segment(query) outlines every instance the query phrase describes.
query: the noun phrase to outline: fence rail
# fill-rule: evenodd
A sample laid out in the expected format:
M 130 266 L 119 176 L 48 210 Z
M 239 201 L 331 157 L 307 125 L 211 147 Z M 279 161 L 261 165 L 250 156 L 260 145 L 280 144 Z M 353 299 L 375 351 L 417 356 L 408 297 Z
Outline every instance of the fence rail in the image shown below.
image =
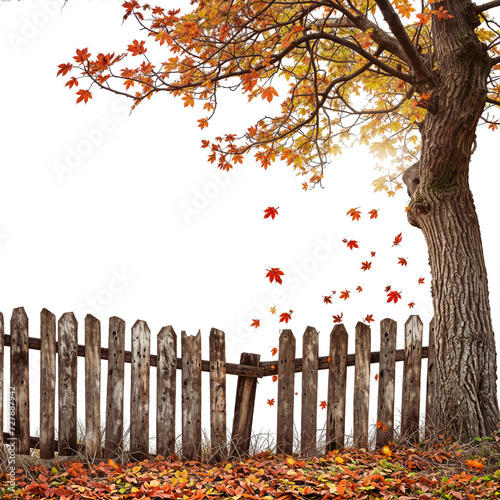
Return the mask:
M 10 324 L 10 335 L 5 334 L 3 316 L 0 312 L 0 395 L 4 392 L 4 347 L 10 347 L 10 386 L 14 389 L 15 419 L 14 434 L 17 453 L 30 454 L 30 448 L 39 447 L 41 458 L 53 458 L 57 446 L 58 455 L 74 455 L 77 449 L 77 357 L 85 357 L 85 450 L 98 458 L 116 458 L 123 445 L 124 363 L 131 363 L 130 426 L 130 452 L 135 459 L 149 455 L 149 421 L 150 371 L 153 366 L 157 368 L 156 453 L 165 456 L 175 453 L 176 370 L 182 371 L 182 458 L 201 459 L 201 417 L 202 371 L 210 372 L 210 461 L 248 454 L 258 378 L 278 375 L 276 452 L 292 453 L 295 373 L 302 372 L 301 451 L 311 453 L 317 449 L 318 370 L 328 369 L 326 450 L 343 448 L 345 440 L 346 380 L 348 366 L 355 366 L 353 417 L 354 444 L 367 448 L 370 377 L 370 364 L 379 363 L 377 418 L 386 428 L 377 428 L 376 447 L 383 446 L 394 440 L 395 362 L 404 362 L 401 431 L 417 441 L 419 427 L 421 359 L 428 358 L 426 402 L 426 431 L 431 429 L 431 403 L 434 392 L 434 333 L 433 320 L 429 326 L 429 347 L 422 347 L 423 324 L 417 315 L 410 316 L 405 325 L 405 349 L 396 350 L 397 323 L 390 318 L 380 321 L 380 352 L 371 352 L 371 327 L 359 322 L 355 328 L 355 354 L 347 354 L 348 334 L 343 324 L 334 326 L 330 335 L 329 355 L 320 357 L 318 351 L 318 332 L 309 325 L 303 336 L 303 358 L 295 358 L 296 340 L 291 329 L 283 329 L 280 335 L 278 361 L 260 361 L 259 354 L 241 353 L 240 363 L 225 363 L 225 333 L 212 327 L 209 339 L 209 360 L 203 360 L 201 354 L 201 332 L 191 337 L 181 330 L 181 357 L 177 358 L 177 336 L 172 326 L 163 327 L 157 335 L 157 355 L 150 354 L 151 333 L 146 321 L 137 321 L 131 328 L 131 351 L 125 351 L 125 322 L 116 316 L 109 319 L 108 349 L 101 347 L 101 322 L 90 314 L 84 320 L 85 345 L 78 345 L 78 323 L 73 313 L 64 313 L 56 324 L 56 316 L 46 309 L 41 310 L 40 338 L 29 337 L 28 318 L 23 307 L 13 309 Z M 29 435 L 29 350 L 40 350 L 40 439 Z M 238 375 L 230 448 L 226 441 L 226 418 L 227 412 L 226 375 Z M 101 450 L 101 360 L 108 360 L 104 448 Z M 56 367 L 58 384 L 59 437 L 55 440 L 55 397 Z M 11 436 L 3 431 L 0 435 L 0 446 Z M 0 425 L 3 430 L 3 414 L 0 410 Z

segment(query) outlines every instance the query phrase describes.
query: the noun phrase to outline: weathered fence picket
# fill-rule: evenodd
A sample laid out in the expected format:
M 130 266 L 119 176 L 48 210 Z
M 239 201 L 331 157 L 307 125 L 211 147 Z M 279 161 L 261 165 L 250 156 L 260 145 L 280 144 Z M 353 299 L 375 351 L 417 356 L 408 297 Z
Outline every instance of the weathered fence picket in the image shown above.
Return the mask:
M 172 326 L 163 327 L 157 335 L 157 355 L 150 354 L 151 333 L 146 321 L 137 321 L 131 329 L 131 352 L 125 351 L 125 322 L 116 316 L 109 319 L 109 348 L 101 347 L 100 320 L 88 314 L 85 320 L 85 346 L 78 345 L 78 323 L 73 313 L 64 313 L 57 323 L 57 342 L 55 316 L 46 309 L 41 310 L 40 339 L 29 338 L 27 313 L 21 307 L 13 310 L 10 325 L 10 335 L 5 335 L 3 317 L 0 312 L 0 394 L 4 384 L 4 346 L 10 347 L 11 377 L 15 407 L 15 436 L 17 454 L 28 454 L 31 447 L 39 446 L 41 458 L 52 458 L 56 447 L 59 455 L 73 455 L 82 449 L 97 458 L 118 458 L 124 445 L 124 383 L 125 363 L 131 363 L 130 420 L 130 456 L 139 459 L 149 456 L 149 407 L 151 366 L 157 368 L 156 455 L 168 456 L 176 453 L 175 417 L 176 411 L 176 372 L 182 369 L 182 459 L 193 460 L 202 458 L 201 418 L 202 370 L 210 373 L 210 447 L 205 458 L 215 462 L 249 454 L 258 378 L 277 375 L 277 417 L 276 452 L 287 454 L 293 453 L 295 373 L 302 372 L 300 450 L 304 455 L 317 452 L 318 370 L 328 369 L 328 389 L 326 414 L 326 451 L 345 447 L 346 385 L 348 366 L 354 366 L 353 435 L 355 446 L 367 448 L 368 444 L 370 364 L 379 362 L 376 447 L 386 446 L 394 438 L 395 369 L 396 361 L 404 361 L 401 434 L 417 442 L 420 401 L 421 358 L 428 357 L 426 408 L 426 434 L 432 423 L 432 403 L 435 391 L 434 321 L 429 326 L 429 347 L 422 347 L 422 322 L 418 316 L 410 316 L 405 325 L 405 350 L 396 350 L 397 323 L 389 318 L 380 322 L 380 352 L 371 352 L 371 331 L 368 325 L 357 323 L 355 331 L 355 354 L 347 354 L 348 335 L 344 324 L 335 325 L 330 334 L 329 356 L 319 357 L 319 333 L 309 326 L 303 334 L 303 358 L 295 358 L 295 337 L 290 329 L 283 330 L 279 338 L 278 362 L 261 362 L 259 354 L 241 353 L 240 364 L 226 363 L 225 333 L 212 327 L 209 339 L 209 361 L 202 360 L 200 331 L 193 337 L 181 331 L 181 357 L 177 358 L 177 337 Z M 40 439 L 29 436 L 29 349 L 41 350 L 40 381 Z M 85 443 L 77 442 L 77 356 L 85 356 Z M 226 435 L 227 405 L 226 376 L 238 374 L 231 441 L 229 450 Z M 101 360 L 108 360 L 105 439 L 101 448 Z M 58 377 L 59 440 L 55 441 L 55 395 L 56 361 Z M 9 434 L 1 433 L 0 446 Z M 0 406 L 0 425 L 5 413 Z
M 411 440 L 419 441 L 420 391 L 421 359 L 423 326 L 420 319 L 417 315 L 413 315 L 405 322 L 405 356 L 403 380 L 403 391 L 401 413 L 401 434 L 406 436 Z
M 41 310 L 41 333 L 40 376 L 40 458 L 44 459 L 53 458 L 55 449 L 55 393 L 56 371 L 56 316 L 46 309 Z
M 278 387 L 277 410 L 278 415 L 277 424 L 277 443 L 276 447 L 278 453 L 291 454 L 293 450 L 293 421 L 294 399 L 294 383 L 295 345 L 295 338 L 291 330 L 285 328 L 281 333 L 279 341 L 278 380 Z
M 172 325 L 161 329 L 157 338 L 157 426 L 156 430 L 157 448 L 157 454 L 167 456 L 175 453 L 175 443 L 176 439 L 175 432 L 176 386 L 177 354 L 177 337 Z
M 0 394 L 3 395 L 4 393 L 4 320 L 3 313 L 0 312 Z M 0 433 L 0 460 L 5 461 L 5 455 L 4 440 L 3 431 L 4 427 L 3 400 L 1 405 L 0 403 L 0 430 L 3 430 Z
M 200 330 L 195 336 L 187 336 L 186 331 L 181 331 L 182 374 L 182 456 L 189 460 L 196 460 L 201 458 L 201 371 L 201 334 Z
M 436 388 L 436 371 L 435 358 L 436 354 L 434 341 L 435 337 L 435 321 L 433 317 L 429 325 L 429 337 L 428 362 L 426 392 L 426 404 L 425 427 L 425 439 L 429 439 L 433 425 L 433 406 L 432 402 L 434 401 Z
M 133 450 L 132 454 L 134 458 L 142 459 L 149 454 L 149 396 L 150 374 L 150 329 L 145 321 L 137 320 L 132 329 L 132 356 L 131 379 L 130 434 L 130 449 Z
M 78 340 L 78 324 L 75 316 L 72 312 L 63 314 L 58 323 L 58 392 L 59 396 L 58 415 L 59 425 L 58 454 L 64 456 L 70 456 L 76 454 L 78 445 L 77 440 L 77 362 Z
M 326 427 L 326 450 L 330 451 L 344 447 L 345 423 L 346 397 L 347 359 L 348 337 L 344 324 L 334 326 L 330 335 L 330 348 L 328 380 L 327 418 Z
M 115 316 L 109 319 L 109 327 L 108 342 L 109 350 L 106 403 L 106 414 L 104 460 L 116 458 L 119 454 L 119 450 L 123 447 L 123 435 L 124 425 L 123 421 L 124 407 L 124 385 L 125 345 L 125 321 Z
M 370 375 L 370 367 L 371 331 L 369 326 L 359 321 L 356 326 L 355 351 L 355 368 L 353 414 L 353 437 L 355 445 L 364 448 L 368 448 L 368 430 Z
M 380 360 L 378 378 L 378 390 L 377 421 L 378 423 L 376 439 L 377 447 L 382 447 L 388 445 L 390 441 L 394 441 L 394 415 L 395 381 L 396 346 L 397 334 L 397 323 L 391 319 L 387 318 L 381 321 L 380 326 Z

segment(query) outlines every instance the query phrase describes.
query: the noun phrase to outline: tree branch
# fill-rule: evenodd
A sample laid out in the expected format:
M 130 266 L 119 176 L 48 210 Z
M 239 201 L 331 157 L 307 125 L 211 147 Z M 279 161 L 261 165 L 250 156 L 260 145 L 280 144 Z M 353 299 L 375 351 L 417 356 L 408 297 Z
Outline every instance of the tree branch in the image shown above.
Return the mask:
M 486 4 L 474 6 L 474 11 L 478 14 L 485 11 L 495 7 L 500 6 L 500 0 L 493 0 L 491 1 L 486 3 Z
M 400 44 L 402 49 L 410 62 L 418 80 L 423 81 L 432 82 L 433 80 L 431 71 L 426 67 L 422 58 L 411 41 L 403 26 L 399 17 L 388 0 L 375 0 L 383 15 L 393 34 Z
M 489 103 L 495 105 L 500 106 L 500 101 L 495 100 L 490 98 L 486 98 L 486 103 Z

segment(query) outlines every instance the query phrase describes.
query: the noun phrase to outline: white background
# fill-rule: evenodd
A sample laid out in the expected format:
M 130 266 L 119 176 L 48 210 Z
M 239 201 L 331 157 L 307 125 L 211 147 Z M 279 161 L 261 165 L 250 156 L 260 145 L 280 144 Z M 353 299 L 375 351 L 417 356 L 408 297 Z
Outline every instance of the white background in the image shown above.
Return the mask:
M 79 322 L 79 343 L 84 344 L 84 314 L 93 313 L 101 322 L 102 344 L 107 347 L 108 317 L 115 315 L 126 320 L 126 348 L 130 350 L 130 329 L 137 319 L 146 320 L 151 330 L 151 351 L 156 354 L 156 335 L 162 326 L 172 325 L 177 333 L 179 357 L 181 329 L 192 335 L 201 329 L 203 358 L 208 360 L 208 338 L 211 326 L 226 333 L 227 361 L 237 363 L 241 352 L 258 352 L 263 360 L 271 360 L 271 347 L 277 347 L 280 330 L 279 313 L 294 310 L 289 326 L 297 338 L 297 357 L 301 357 L 303 332 L 309 324 L 320 332 L 320 356 L 327 356 L 333 314 L 343 314 L 349 337 L 349 353 L 354 353 L 354 325 L 372 313 L 372 352 L 379 348 L 379 321 L 388 316 L 398 321 L 398 348 L 404 347 L 403 328 L 409 314 L 419 314 L 424 324 L 424 346 L 432 313 L 427 249 L 421 232 L 407 224 L 404 208 L 409 201 L 404 188 L 393 199 L 372 190 L 371 182 L 381 174 L 374 170 L 375 161 L 362 147 L 347 151 L 333 159 L 326 172 L 325 189 L 301 190 L 303 179 L 279 161 L 265 171 L 250 158 L 228 175 L 209 163 L 200 141 L 227 133 L 241 133 L 265 113 L 270 114 L 280 103 L 251 102 L 237 92 L 219 97 L 219 110 L 208 128 L 201 132 L 196 120 L 206 115 L 200 107 L 185 109 L 182 101 L 162 93 L 145 102 L 129 115 L 130 100 L 92 88 L 94 98 L 87 104 L 76 104 L 76 91 L 63 86 L 70 76 L 56 78 L 57 64 L 72 62 L 77 48 L 89 48 L 90 53 L 124 52 L 133 39 L 146 39 L 133 19 L 122 25 L 123 8 L 116 2 L 69 2 L 61 12 L 62 1 L 6 3 L 0 5 L 0 47 L 2 63 L 0 141 L 0 306 L 8 334 L 12 308 L 24 306 L 29 318 L 30 336 L 38 337 L 40 310 L 45 307 L 59 318 L 64 312 L 74 311 Z M 481 128 L 469 176 L 481 225 L 489 282 L 494 329 L 500 331 L 497 197 L 499 175 L 494 133 Z M 269 377 L 259 381 L 253 430 L 276 433 L 276 407 L 266 405 L 267 399 L 277 398 L 277 385 Z M 31 435 L 36 435 L 39 423 L 39 352 L 30 351 Z M 84 422 L 84 359 L 79 357 L 79 421 Z M 372 365 L 370 424 L 376 422 L 377 365 Z M 154 444 L 156 371 L 151 371 L 150 435 Z M 228 430 L 232 428 L 236 377 L 228 376 Z M 209 430 L 208 373 L 203 374 L 203 428 Z M 347 434 L 351 434 L 353 369 L 348 368 Z M 283 285 L 269 282 L 265 274 L 271 266 L 284 270 Z M 401 302 L 387 305 L 384 289 L 388 285 L 403 293 Z M 300 374 L 296 378 L 295 423 L 300 430 Z M 321 371 L 318 402 L 327 399 L 327 370 Z M 353 222 L 346 214 L 349 208 L 361 206 L 362 220 Z M 276 220 L 262 218 L 268 206 L 280 207 Z M 147 46 L 155 62 L 165 55 L 148 41 Z M 400 419 L 401 383 L 396 388 L 396 419 Z M 341 239 L 357 239 L 360 248 L 350 251 Z M 318 428 L 325 426 L 326 411 L 318 409 Z M 337 292 L 331 305 L 324 304 L 321 296 Z M 391 247 L 394 237 L 402 231 L 403 241 L 399 247 Z M 364 273 L 360 268 L 362 260 L 372 261 L 372 269 Z M 369 220 L 368 210 L 380 208 L 377 220 Z M 107 372 L 103 361 L 101 382 L 105 392 Z M 348 301 L 338 299 L 341 290 L 352 292 Z M 262 320 L 260 329 L 249 326 L 253 318 Z M 406 269 L 397 264 L 399 256 L 409 260 Z M 130 383 L 130 365 L 126 365 L 127 387 Z M 125 416 L 128 422 L 129 400 L 125 399 Z M 5 349 L 7 375 L 10 349 Z M 425 277 L 425 285 L 416 285 L 419 277 Z M 269 307 L 276 306 L 277 315 L 270 315 Z M 403 370 L 398 362 L 398 381 Z M 413 311 L 406 304 L 416 302 Z M 176 428 L 181 433 L 179 417 Z

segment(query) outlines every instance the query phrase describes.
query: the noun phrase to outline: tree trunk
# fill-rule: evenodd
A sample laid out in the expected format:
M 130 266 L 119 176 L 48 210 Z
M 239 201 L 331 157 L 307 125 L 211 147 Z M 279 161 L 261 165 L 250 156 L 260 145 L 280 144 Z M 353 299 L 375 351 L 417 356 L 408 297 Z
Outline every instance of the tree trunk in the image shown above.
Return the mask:
M 408 169 L 403 177 L 411 199 L 408 221 L 421 229 L 428 245 L 435 319 L 436 365 L 436 397 L 433 407 L 434 429 L 440 433 L 448 429 L 456 440 L 463 440 L 478 436 L 486 437 L 496 430 L 500 417 L 497 400 L 495 339 L 492 327 L 487 278 L 478 219 L 468 181 L 470 159 L 475 138 L 475 130 L 485 104 L 487 79 L 491 65 L 485 46 L 478 41 L 474 33 L 474 19 L 470 17 L 469 0 L 446 0 L 444 8 L 453 13 L 454 19 L 433 22 L 433 32 L 437 65 L 435 84 L 431 89 L 432 114 L 430 108 L 420 128 L 422 135 L 422 149 L 420 161 Z

